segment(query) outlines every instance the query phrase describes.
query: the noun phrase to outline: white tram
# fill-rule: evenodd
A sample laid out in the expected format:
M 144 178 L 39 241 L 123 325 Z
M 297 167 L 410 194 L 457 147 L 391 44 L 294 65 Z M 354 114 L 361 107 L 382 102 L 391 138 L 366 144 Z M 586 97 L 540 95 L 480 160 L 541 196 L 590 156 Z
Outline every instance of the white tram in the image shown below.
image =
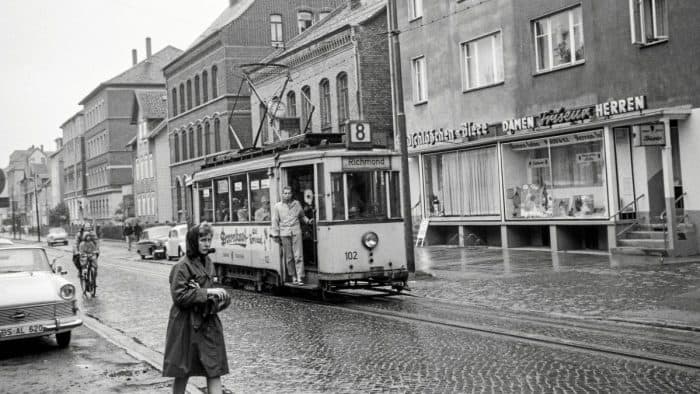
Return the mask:
M 281 257 L 280 246 L 270 238 L 271 226 L 269 208 L 281 199 L 281 189 L 286 185 L 292 186 L 293 198 L 301 203 L 308 216 L 314 216 L 313 226 L 302 226 L 305 276 L 303 288 L 320 290 L 322 294 L 347 288 L 364 288 L 396 293 L 405 287 L 408 274 L 404 244 L 404 229 L 401 215 L 400 158 L 395 152 L 384 149 L 357 151 L 346 149 L 344 145 L 333 143 L 330 135 L 303 134 L 277 144 L 246 153 L 228 153 L 208 159 L 202 170 L 193 175 L 195 220 L 213 222 L 214 233 L 213 246 L 216 251 L 210 255 L 222 281 L 253 284 L 257 291 L 301 286 L 292 284 Z

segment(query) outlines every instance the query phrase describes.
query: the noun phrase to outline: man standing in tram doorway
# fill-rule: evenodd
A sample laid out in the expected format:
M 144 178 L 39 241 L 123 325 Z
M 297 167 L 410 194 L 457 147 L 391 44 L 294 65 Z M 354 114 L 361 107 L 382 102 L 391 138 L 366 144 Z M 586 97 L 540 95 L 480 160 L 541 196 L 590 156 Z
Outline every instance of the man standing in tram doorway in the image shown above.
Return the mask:
M 303 280 L 304 272 L 302 235 L 300 223 L 310 224 L 313 219 L 307 218 L 299 201 L 292 199 L 292 188 L 286 185 L 282 190 L 282 201 L 275 204 L 271 211 L 272 217 L 272 236 L 275 242 L 281 243 L 283 254 L 283 258 L 287 269 L 287 273 L 293 275 L 293 284 L 299 285 L 303 285 Z

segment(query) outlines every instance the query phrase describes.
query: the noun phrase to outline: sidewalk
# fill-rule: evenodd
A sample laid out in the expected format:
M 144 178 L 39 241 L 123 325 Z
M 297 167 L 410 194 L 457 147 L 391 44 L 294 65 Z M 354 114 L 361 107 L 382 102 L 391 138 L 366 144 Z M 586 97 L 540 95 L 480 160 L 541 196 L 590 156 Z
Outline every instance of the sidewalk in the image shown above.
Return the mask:
M 602 319 L 676 328 L 700 332 L 700 259 L 686 259 L 674 264 L 639 265 L 615 267 L 606 254 L 551 253 L 547 251 L 504 250 L 496 248 L 467 248 L 436 246 L 415 249 L 416 263 L 416 279 L 410 283 L 412 294 L 466 304 L 518 312 L 531 312 L 590 319 Z

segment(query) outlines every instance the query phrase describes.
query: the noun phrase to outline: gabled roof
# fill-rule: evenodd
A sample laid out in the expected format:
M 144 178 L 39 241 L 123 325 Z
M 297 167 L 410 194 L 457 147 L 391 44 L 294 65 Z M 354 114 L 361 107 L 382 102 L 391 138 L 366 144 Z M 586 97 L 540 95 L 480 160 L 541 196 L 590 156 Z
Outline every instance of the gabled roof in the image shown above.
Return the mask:
M 79 116 L 83 116 L 83 110 L 79 110 L 78 112 L 73 115 L 65 121 L 58 127 L 63 128 L 68 123 L 72 121 Z
M 182 53 L 182 51 L 172 46 L 168 46 L 163 49 L 118 75 L 107 81 L 100 84 L 84 98 L 78 103 L 82 105 L 101 90 L 110 86 L 139 85 L 149 85 L 154 86 L 165 85 L 165 78 L 162 71 L 166 64 L 167 64 Z
M 165 119 L 167 116 L 167 94 L 165 89 L 153 89 L 151 90 L 136 90 L 134 93 L 134 102 L 132 108 L 132 124 L 135 124 L 138 120 L 139 111 L 144 119 Z
M 361 0 L 361 6 L 351 9 L 349 3 L 345 3 L 334 10 L 327 16 L 301 33 L 285 43 L 285 47 L 274 52 L 261 61 L 261 63 L 271 62 L 274 59 L 279 59 L 300 49 L 306 45 L 344 28 L 355 25 L 359 25 L 375 16 L 386 7 L 386 0 Z
M 235 4 L 228 6 L 214 21 L 187 49 L 191 49 L 203 41 L 211 35 L 219 31 L 224 27 L 241 16 L 246 10 L 252 6 L 255 0 L 235 0 Z

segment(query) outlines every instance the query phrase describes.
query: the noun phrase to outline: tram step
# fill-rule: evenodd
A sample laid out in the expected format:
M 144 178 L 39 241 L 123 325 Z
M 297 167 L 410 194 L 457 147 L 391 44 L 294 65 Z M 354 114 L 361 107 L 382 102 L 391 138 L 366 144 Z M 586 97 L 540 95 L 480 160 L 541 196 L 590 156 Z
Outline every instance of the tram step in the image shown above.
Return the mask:
M 651 239 L 652 238 L 635 238 L 619 239 L 617 243 L 621 246 L 638 247 L 644 249 L 659 249 L 664 250 L 665 246 L 665 241 L 663 237 Z

